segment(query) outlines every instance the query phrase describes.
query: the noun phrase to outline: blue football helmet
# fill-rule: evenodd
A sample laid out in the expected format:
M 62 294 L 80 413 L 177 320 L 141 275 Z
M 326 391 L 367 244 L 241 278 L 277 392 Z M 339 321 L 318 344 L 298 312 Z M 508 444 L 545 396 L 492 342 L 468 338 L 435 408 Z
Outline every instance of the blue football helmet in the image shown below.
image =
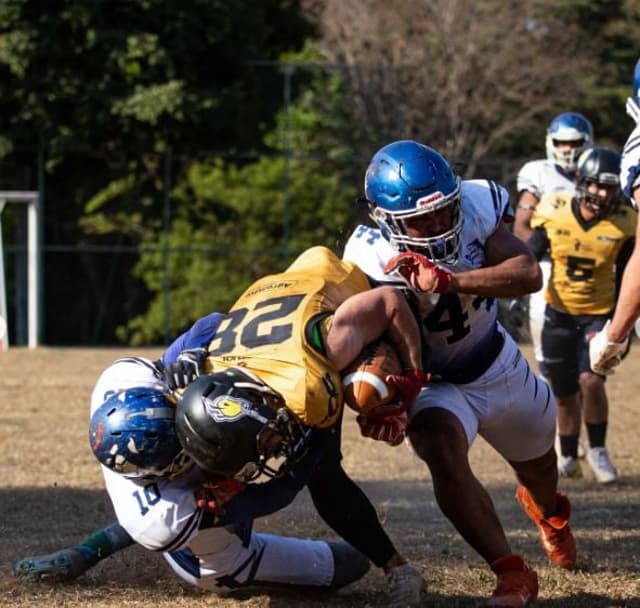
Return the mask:
M 374 155 L 367 169 L 365 179 L 365 193 L 371 216 L 380 229 L 383 236 L 401 250 L 409 250 L 421 253 L 435 263 L 456 264 L 458 257 L 462 228 L 464 220 L 460 200 L 460 179 L 444 157 L 432 148 L 411 140 L 392 142 L 383 147 Z M 451 212 L 450 224 L 439 233 L 422 236 L 410 236 L 405 221 L 449 208 Z
M 640 59 L 638 59 L 635 66 L 632 85 L 632 96 L 626 99 L 626 112 L 632 117 L 636 124 L 640 124 Z
M 120 391 L 108 398 L 92 415 L 90 420 L 89 437 L 91 448 L 98 461 L 108 468 L 129 478 L 142 478 L 173 477 L 184 471 L 192 465 L 192 461 L 184 451 L 178 439 L 175 424 L 175 407 L 170 403 L 162 392 L 151 388 L 138 387 Z
M 587 148 L 594 144 L 593 129 L 590 121 L 581 114 L 573 112 L 566 112 L 558 115 L 551 122 L 548 128 L 545 142 L 547 158 L 552 161 L 566 171 L 573 172 L 576 168 L 576 162 L 581 153 Z M 581 142 L 577 146 L 567 149 L 560 149 L 557 144 L 561 142 Z

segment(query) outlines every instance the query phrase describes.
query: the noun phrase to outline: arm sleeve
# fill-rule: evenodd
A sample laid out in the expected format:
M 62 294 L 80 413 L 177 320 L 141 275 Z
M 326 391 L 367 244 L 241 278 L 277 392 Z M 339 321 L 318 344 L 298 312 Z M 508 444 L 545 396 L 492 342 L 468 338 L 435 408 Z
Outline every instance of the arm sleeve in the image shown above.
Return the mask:
M 347 474 L 342 467 L 339 446 L 339 433 L 335 433 L 333 445 L 328 448 L 323 459 L 316 468 L 309 482 L 308 487 L 313 502 L 320 516 L 336 533 L 366 556 L 378 567 L 383 567 L 396 552 L 394 545 L 380 524 L 375 509 L 365 494 Z
M 167 365 L 175 362 L 180 352 L 187 349 L 200 348 L 205 348 L 212 340 L 220 323 L 225 315 L 215 312 L 197 320 L 189 329 L 175 339 L 164 352 L 161 358 L 162 365 Z
M 542 226 L 534 229 L 530 238 L 527 244 L 537 260 L 540 260 L 548 250 L 550 245 L 546 230 Z

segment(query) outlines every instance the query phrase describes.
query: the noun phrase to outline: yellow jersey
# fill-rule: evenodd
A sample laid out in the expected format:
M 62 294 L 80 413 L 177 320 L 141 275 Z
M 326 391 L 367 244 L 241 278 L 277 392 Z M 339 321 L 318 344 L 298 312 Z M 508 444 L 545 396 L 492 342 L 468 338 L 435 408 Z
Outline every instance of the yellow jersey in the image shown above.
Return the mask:
M 628 206 L 621 206 L 607 217 L 584 221 L 579 212 L 578 205 L 570 194 L 550 194 L 543 197 L 536 207 L 531 220 L 531 228 L 544 228 L 548 239 L 552 264 L 552 272 L 545 295 L 546 301 L 556 310 L 573 315 L 607 314 L 613 309 L 615 302 L 615 265 L 617 257 L 624 243 L 635 234 L 636 215 Z
M 236 302 L 218 328 L 215 336 L 208 348 L 209 352 L 204 368 L 205 373 L 212 373 L 231 367 L 243 367 L 258 375 L 264 382 L 283 396 L 289 409 L 306 425 L 323 428 L 331 426 L 337 421 L 343 406 L 343 389 L 340 374 L 323 353 L 323 343 L 333 313 L 348 297 L 371 288 L 368 278 L 355 264 L 341 260 L 329 249 L 318 246 L 304 251 L 283 273 L 266 276 L 252 284 Z

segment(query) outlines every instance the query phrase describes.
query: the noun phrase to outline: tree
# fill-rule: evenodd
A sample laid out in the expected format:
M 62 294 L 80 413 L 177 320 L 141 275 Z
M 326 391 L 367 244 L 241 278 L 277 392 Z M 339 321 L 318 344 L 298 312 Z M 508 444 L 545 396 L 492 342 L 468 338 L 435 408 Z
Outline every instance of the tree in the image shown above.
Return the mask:
M 213 157 L 193 163 L 172 193 L 172 202 L 175 212 L 170 231 L 169 285 L 165 284 L 163 252 L 151 249 L 143 253 L 133 272 L 153 295 L 149 308 L 118 329 L 120 338 L 133 344 L 144 344 L 157 339 L 167 324 L 170 335 L 174 335 L 195 319 L 214 310 L 225 311 L 249 284 L 259 277 L 281 270 L 306 247 L 322 243 L 337 250 L 354 215 L 356 190 L 353 167 L 339 142 L 332 138 L 333 128 L 340 119 L 339 112 L 324 114 L 321 110 L 327 104 L 333 108 L 341 106 L 339 81 L 330 74 L 314 70 L 314 76 L 303 78 L 311 84 L 293 103 L 278 114 L 276 128 L 264 138 L 270 152 L 254 162 L 241 164 Z M 302 54 L 282 65 L 284 69 L 305 72 Z M 158 232 L 149 232 L 144 239 L 148 245 L 158 242 Z
M 0 3 L 0 153 L 20 164 L 34 166 L 39 155 L 45 178 L 45 248 L 68 251 L 78 243 L 84 246 L 72 255 L 49 255 L 46 264 L 46 340 L 57 343 L 109 339 L 115 325 L 146 306 L 146 292 L 127 276 L 119 276 L 118 291 L 126 293 L 128 304 L 112 311 L 101 336 L 92 336 L 91 313 L 108 297 L 102 277 L 109 272 L 111 263 L 88 253 L 88 248 L 113 240 L 113 232 L 124 245 L 136 246 L 141 234 L 159 229 L 162 219 L 168 150 L 173 150 L 173 181 L 204 148 L 229 154 L 248 153 L 273 124 L 273 115 L 282 103 L 278 82 L 257 78 L 255 60 L 276 59 L 284 50 L 297 50 L 312 29 L 294 0 L 131 0 L 125 2 L 56 0 L 47 3 L 46 11 L 38 0 L 20 0 Z M 73 290 L 58 278 L 64 275 L 78 278 Z M 92 216 L 80 230 L 79 219 L 85 212 Z M 85 336 L 81 324 L 78 319 L 88 319 Z
M 383 141 L 406 138 L 414 138 L 432 145 L 453 161 L 464 161 L 466 177 L 476 174 L 478 166 L 488 155 L 506 158 L 521 155 L 529 148 L 540 149 L 549 120 L 562 110 L 582 110 L 584 106 L 585 77 L 597 67 L 595 53 L 575 21 L 575 9 L 562 2 L 535 0 L 531 2 L 505 2 L 498 0 L 433 0 L 426 2 L 415 0 L 394 4 L 377 0 L 327 0 L 315 5 L 320 23 L 319 49 L 330 62 L 347 65 L 347 86 L 352 91 L 354 124 L 367 131 L 371 152 Z

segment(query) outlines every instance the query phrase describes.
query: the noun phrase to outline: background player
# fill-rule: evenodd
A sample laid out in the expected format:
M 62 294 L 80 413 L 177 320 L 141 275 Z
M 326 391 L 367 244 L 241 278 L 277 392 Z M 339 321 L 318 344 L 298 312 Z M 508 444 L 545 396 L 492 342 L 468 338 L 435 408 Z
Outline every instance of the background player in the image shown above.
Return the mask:
M 575 545 L 568 524 L 570 509 L 567 497 L 557 492 L 556 456 L 553 447 L 556 404 L 548 386 L 533 374 L 517 346 L 497 321 L 497 297 L 517 297 L 541 288 L 540 268 L 525 244 L 510 233 L 503 221 L 511 209 L 506 189 L 488 180 L 461 181 L 440 153 L 415 141 L 397 141 L 382 148 L 372 158 L 365 177 L 365 194 L 378 229 L 359 225 L 347 243 L 343 258 L 353 261 L 376 280 L 411 286 L 424 332 L 423 340 L 430 353 L 430 368 L 436 380 L 425 387 L 411 407 L 408 435 L 416 454 L 427 463 L 431 473 L 435 495 L 440 508 L 464 538 L 488 563 L 499 579 L 487 606 L 528 606 L 537 596 L 537 576 L 511 549 L 490 497 L 470 468 L 468 452 L 478 432 L 512 465 L 521 484 L 516 491 L 518 500 L 539 529 L 548 558 L 566 568 L 574 568 L 576 561 Z
M 620 155 L 615 151 L 601 147 L 591 147 L 580 156 L 577 165 L 578 174 L 575 194 L 546 195 L 536 208 L 532 220 L 533 233 L 529 243 L 538 258 L 550 251 L 552 268 L 551 279 L 545 294 L 547 303 L 543 332 L 543 373 L 550 382 L 558 403 L 558 425 L 561 450 L 558 467 L 560 474 L 568 476 L 581 476 L 581 470 L 578 458 L 578 442 L 583 408 L 589 444 L 586 458 L 600 483 L 610 483 L 618 477 L 606 446 L 608 404 L 603 377 L 593 373 L 589 367 L 588 342 L 591 336 L 602 328 L 614 309 L 617 286 L 616 275 L 622 273 L 632 249 L 635 217 L 630 209 L 623 205 L 619 179 Z
M 531 237 L 531 217 L 540 200 L 547 194 L 573 194 L 575 188 L 576 162 L 582 151 L 594 143 L 592 126 L 589 120 L 581 114 L 573 112 L 565 112 L 556 116 L 549 125 L 545 140 L 546 158 L 526 162 L 518 173 L 517 180 L 518 202 L 516 208 L 513 231 L 516 236 L 526 243 Z M 528 296 L 529 329 L 535 356 L 540 371 L 542 359 L 541 335 L 544 318 L 545 301 L 544 295 L 550 274 L 551 264 L 548 255 L 544 255 L 539 261 L 543 278 L 543 284 L 540 290 Z

